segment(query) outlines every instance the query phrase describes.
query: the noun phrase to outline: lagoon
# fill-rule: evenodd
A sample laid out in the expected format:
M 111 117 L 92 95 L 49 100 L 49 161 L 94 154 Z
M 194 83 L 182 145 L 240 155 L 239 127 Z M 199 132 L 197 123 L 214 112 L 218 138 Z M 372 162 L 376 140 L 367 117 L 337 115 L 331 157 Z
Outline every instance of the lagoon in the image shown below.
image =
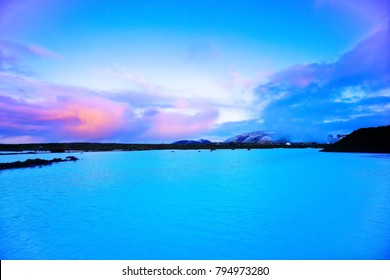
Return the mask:
M 0 259 L 167 259 L 390 259 L 390 156 L 381 154 L 335 153 L 321 153 L 316 149 L 272 149 L 268 150 L 218 150 L 213 152 L 192 150 L 125 152 L 95 152 L 76 154 L 80 161 L 55 164 L 47 167 L 6 170 L 0 172 Z M 0 156 L 0 163 L 38 157 L 52 160 L 57 154 Z

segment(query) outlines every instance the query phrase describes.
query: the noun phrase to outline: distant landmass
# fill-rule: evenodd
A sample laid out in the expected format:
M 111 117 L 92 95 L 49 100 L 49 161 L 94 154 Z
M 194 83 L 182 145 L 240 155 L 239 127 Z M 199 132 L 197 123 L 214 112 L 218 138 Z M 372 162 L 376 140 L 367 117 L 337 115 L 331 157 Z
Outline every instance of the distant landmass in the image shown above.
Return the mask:
M 352 152 L 375 153 L 390 153 L 390 124 L 389 126 L 373 127 L 367 128 L 363 128 L 353 131 L 353 132 L 337 142 L 331 145 L 326 146 L 322 151 L 325 152 Z
M 137 144 L 115 143 L 87 143 L 83 142 L 67 143 L 42 143 L 20 144 L 0 144 L 0 156 L 5 155 L 30 154 L 53 153 L 79 153 L 97 151 L 136 151 L 159 150 L 202 150 L 241 149 L 262 149 L 285 148 L 323 148 L 327 146 L 327 144 L 320 144 L 312 142 L 292 143 L 280 142 L 258 143 L 236 143 L 238 142 L 224 143 L 219 142 L 201 143 L 197 141 L 195 144 Z
M 53 153 L 79 153 L 91 151 L 134 151 L 157 150 L 166 150 L 170 149 L 175 150 L 199 150 L 240 149 L 261 149 L 284 148 L 322 148 L 322 152 L 354 152 L 377 153 L 390 153 L 390 125 L 373 128 L 366 128 L 358 129 L 337 142 L 333 144 L 320 144 L 313 142 L 290 142 L 286 140 L 275 140 L 275 134 L 265 131 L 257 131 L 234 136 L 222 142 L 212 142 L 206 139 L 194 140 L 182 140 L 169 144 L 139 144 L 117 143 L 90 143 L 86 142 L 64 143 L 41 143 L 19 144 L 0 144 L 0 155 L 30 154 Z M 34 165 L 46 165 L 45 162 L 12 163 L 8 166 L 2 165 L 0 169 L 15 168 Z
M 272 136 L 272 133 L 265 131 L 256 131 L 252 132 L 246 133 L 241 134 L 231 137 L 221 143 L 229 144 L 228 143 L 250 144 L 266 144 L 275 142 Z M 183 140 L 177 141 L 171 144 L 187 145 L 194 144 L 209 144 L 213 143 L 213 142 L 203 139 L 199 139 L 201 140 Z
M 208 140 L 204 139 L 201 139 L 197 141 L 195 140 L 180 140 L 173 143 L 172 144 L 182 145 L 193 144 L 211 144 L 212 142 Z

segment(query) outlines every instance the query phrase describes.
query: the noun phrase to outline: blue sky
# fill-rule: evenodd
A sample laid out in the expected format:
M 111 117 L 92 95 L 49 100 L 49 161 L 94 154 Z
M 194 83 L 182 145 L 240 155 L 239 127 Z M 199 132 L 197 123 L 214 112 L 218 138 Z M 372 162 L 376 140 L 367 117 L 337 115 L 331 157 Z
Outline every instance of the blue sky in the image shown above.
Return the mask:
M 230 1 L 114 1 L 4 0 L 0 4 L 0 143 L 67 141 L 168 142 L 184 138 L 222 140 L 236 134 L 257 130 L 269 130 L 295 141 L 325 141 L 328 133 L 348 133 L 362 126 L 376 126 L 389 124 L 390 102 L 389 56 L 385 50 L 389 48 L 389 1 L 378 0 Z

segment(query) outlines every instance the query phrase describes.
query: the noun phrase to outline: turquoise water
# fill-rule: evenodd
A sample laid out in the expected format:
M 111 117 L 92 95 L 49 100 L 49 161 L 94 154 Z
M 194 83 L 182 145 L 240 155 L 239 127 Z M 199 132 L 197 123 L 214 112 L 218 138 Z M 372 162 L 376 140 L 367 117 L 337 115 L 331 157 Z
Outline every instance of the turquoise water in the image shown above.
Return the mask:
M 0 259 L 390 259 L 390 157 L 385 155 L 322 153 L 312 149 L 272 150 L 179 151 L 107 152 L 77 154 L 81 161 L 61 163 L 45 167 L 0 171 Z M 32 158 L 31 155 L 0 156 L 2 162 Z M 38 157 L 51 159 L 59 156 L 47 154 Z

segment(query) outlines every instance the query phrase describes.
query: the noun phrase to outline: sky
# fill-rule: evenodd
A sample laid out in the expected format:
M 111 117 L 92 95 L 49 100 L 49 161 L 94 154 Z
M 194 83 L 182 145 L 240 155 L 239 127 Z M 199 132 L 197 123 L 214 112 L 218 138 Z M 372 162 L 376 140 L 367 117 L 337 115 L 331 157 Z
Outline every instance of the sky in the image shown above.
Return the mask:
M 305 0 L 299 1 L 223 0 L 186 1 L 172 0 L 110 0 L 0 0 L 0 143 L 77 142 L 81 141 L 137 143 L 168 143 L 182 139 L 205 139 L 221 141 L 238 134 L 254 131 L 265 130 L 290 141 L 311 141 L 326 142 L 329 134 L 349 133 L 358 128 L 390 124 L 390 17 L 390 0 Z

